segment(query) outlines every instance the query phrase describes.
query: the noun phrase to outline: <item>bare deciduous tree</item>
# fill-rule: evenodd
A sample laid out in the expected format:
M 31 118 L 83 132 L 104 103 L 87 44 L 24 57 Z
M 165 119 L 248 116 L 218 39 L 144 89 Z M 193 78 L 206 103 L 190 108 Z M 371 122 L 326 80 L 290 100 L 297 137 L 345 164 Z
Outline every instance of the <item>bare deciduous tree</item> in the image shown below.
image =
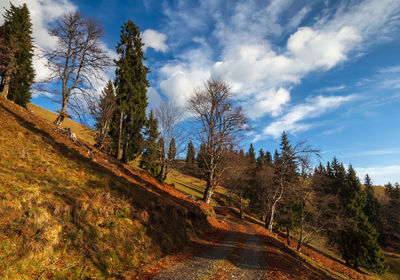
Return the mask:
M 81 14 L 75 12 L 64 15 L 56 24 L 55 27 L 50 29 L 50 34 L 58 38 L 57 47 L 53 50 L 44 50 L 44 56 L 47 60 L 47 66 L 51 72 L 48 82 L 58 80 L 61 84 L 61 90 L 55 89 L 46 90 L 61 96 L 61 102 L 62 106 L 58 116 L 54 123 L 57 125 L 61 125 L 67 113 L 67 107 L 70 100 L 74 101 L 76 106 L 81 106 L 80 102 L 90 99 L 87 95 L 90 95 L 89 90 L 93 88 L 92 80 L 97 79 L 102 79 L 101 73 L 104 73 L 104 68 L 111 65 L 111 61 L 106 51 L 102 48 L 100 39 L 103 37 L 103 29 L 96 20 L 83 18 Z
M 231 194 L 236 194 L 238 198 L 238 204 L 240 212 L 240 218 L 244 220 L 244 201 L 245 195 L 248 191 L 250 187 L 251 176 L 249 170 L 250 170 L 251 162 L 248 157 L 242 157 L 237 153 L 233 151 L 226 151 L 224 156 L 226 160 L 226 170 L 224 176 L 224 186 L 228 188 Z
M 284 131 L 281 138 L 281 152 L 279 156 L 274 163 L 274 179 L 275 189 L 273 193 L 269 215 L 268 230 L 272 231 L 273 229 L 275 212 L 276 212 L 277 205 L 282 198 L 285 193 L 290 194 L 295 186 L 297 182 L 298 177 L 297 170 L 300 165 L 301 167 L 301 158 L 305 155 L 313 155 L 311 154 L 319 155 L 319 151 L 309 146 L 304 142 L 301 142 L 294 146 L 291 146 Z
M 195 122 L 199 129 L 199 138 L 200 142 L 205 144 L 205 157 L 204 161 L 207 185 L 204 194 L 203 200 L 207 203 L 209 203 L 213 194 L 215 187 L 219 184 L 225 168 L 223 158 L 223 150 L 234 144 L 239 140 L 242 132 L 248 129 L 248 121 L 240 106 L 235 106 L 231 99 L 230 87 L 227 83 L 220 80 L 208 80 L 205 84 L 204 88 L 195 90 L 194 94 L 189 100 L 188 110 L 193 114 Z
M 255 183 L 258 187 L 260 199 L 260 211 L 262 216 L 262 220 L 266 220 L 266 225 L 268 225 L 267 216 L 271 211 L 272 205 L 276 198 L 277 194 L 279 190 L 274 188 L 274 168 L 271 166 L 261 166 L 256 172 L 255 179 Z
M 298 239 L 297 250 L 301 250 L 302 246 L 307 244 L 312 241 L 317 234 L 324 231 L 330 227 L 335 226 L 336 220 L 335 218 L 337 213 L 333 213 L 334 210 L 330 207 L 333 204 L 337 203 L 337 198 L 329 193 L 324 192 L 321 179 L 318 174 L 314 174 L 311 178 L 311 167 L 310 154 L 306 154 L 298 158 L 301 166 L 301 175 L 298 182 L 294 188 L 293 191 L 296 198 L 299 202 L 300 208 L 299 223 L 300 231 Z
M 173 102 L 162 102 L 159 106 L 155 111 L 156 118 L 157 118 L 160 131 L 160 138 L 162 138 L 161 144 L 164 146 L 160 148 L 160 159 L 162 171 L 161 172 L 161 181 L 166 179 L 173 160 L 167 155 L 171 146 L 172 139 L 175 139 L 175 144 L 178 148 L 178 152 L 180 151 L 179 147 L 183 144 L 182 133 L 178 128 L 178 124 L 182 121 L 183 115 L 183 110 L 179 107 Z

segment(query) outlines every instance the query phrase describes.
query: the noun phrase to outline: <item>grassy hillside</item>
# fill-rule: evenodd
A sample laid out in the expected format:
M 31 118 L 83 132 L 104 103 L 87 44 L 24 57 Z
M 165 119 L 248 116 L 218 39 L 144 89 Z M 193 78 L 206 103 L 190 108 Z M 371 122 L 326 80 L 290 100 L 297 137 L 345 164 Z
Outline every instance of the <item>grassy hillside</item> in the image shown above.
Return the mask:
M 96 153 L 92 160 L 88 158 L 84 149 L 76 146 L 62 135 L 55 133 L 53 126 L 25 110 L 1 98 L 0 103 L 0 279 L 93 279 L 100 276 L 115 279 L 141 274 L 141 268 L 146 264 L 164 255 L 180 249 L 189 244 L 191 238 L 199 235 L 206 224 L 204 211 L 194 204 L 187 201 L 172 188 L 160 185 L 151 178 L 117 162 L 110 157 Z
M 51 123 L 56 115 L 30 103 L 29 108 L 34 114 L 0 97 L 0 279 L 119 279 L 139 277 L 146 279 L 146 272 L 158 266 L 162 257 L 181 250 L 195 239 L 197 243 L 206 242 L 211 236 L 205 234 L 219 229 L 211 226 L 224 227 L 223 223 L 212 218 L 213 210 L 201 202 L 192 201 L 202 198 L 205 182 L 176 169 L 171 171 L 167 180 L 173 187 L 162 185 L 153 178 L 131 166 L 123 165 L 110 156 L 103 154 L 89 144 L 94 142 L 94 133 L 87 128 L 70 120 L 65 123 L 95 153 L 89 158 L 87 148 L 75 145 L 63 135 L 59 134 Z M 301 270 L 301 261 L 291 262 L 283 254 L 284 243 L 271 242 L 272 235 L 261 227 L 256 231 L 269 237 L 265 247 L 266 255 L 274 254 L 280 260 L 268 269 L 276 272 L 290 266 Z M 338 274 L 337 279 L 346 279 L 345 271 L 362 279 L 367 279 L 346 267 L 340 266 L 332 259 L 317 261 L 320 256 L 313 253 L 309 256 L 295 257 L 309 263 L 314 267 L 328 271 L 332 275 Z M 400 254 L 385 253 L 390 268 L 384 279 L 399 279 Z M 229 200 L 229 191 L 219 186 L 211 204 L 216 206 L 227 205 Z M 294 250 L 287 248 L 292 256 L 297 254 Z M 323 252 L 322 244 L 314 243 Z M 250 219 L 261 224 L 256 219 Z
M 75 133 L 78 138 L 84 140 L 90 144 L 93 145 L 95 144 L 95 132 L 91 129 L 85 126 L 70 119 L 65 119 L 61 127 L 64 128 L 69 128 Z M 27 109 L 33 112 L 33 113 L 50 122 L 52 122 L 57 118 L 57 114 L 54 113 L 36 105 L 31 103 L 27 104 Z

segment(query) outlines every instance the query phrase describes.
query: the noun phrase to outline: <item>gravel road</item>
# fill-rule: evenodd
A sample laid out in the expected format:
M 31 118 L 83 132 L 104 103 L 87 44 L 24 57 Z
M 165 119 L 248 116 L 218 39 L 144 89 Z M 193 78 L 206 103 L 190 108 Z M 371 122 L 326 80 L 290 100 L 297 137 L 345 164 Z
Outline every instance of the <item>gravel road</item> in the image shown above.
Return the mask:
M 155 277 L 152 279 L 159 280 L 163 279 L 180 280 L 195 280 L 204 278 L 212 271 L 216 269 L 223 259 L 227 259 L 233 251 L 238 240 L 239 234 L 237 230 L 233 230 L 219 244 L 207 250 L 199 255 L 186 260 L 183 262 L 167 268 L 162 271 Z M 263 243 L 251 228 L 247 224 L 243 223 L 247 230 L 246 241 L 239 253 L 239 258 L 232 270 L 233 275 L 230 279 L 252 280 L 259 279 L 266 279 L 265 273 L 263 269 L 265 266 L 265 260 L 263 250 Z M 237 228 L 236 223 L 230 223 L 233 229 Z

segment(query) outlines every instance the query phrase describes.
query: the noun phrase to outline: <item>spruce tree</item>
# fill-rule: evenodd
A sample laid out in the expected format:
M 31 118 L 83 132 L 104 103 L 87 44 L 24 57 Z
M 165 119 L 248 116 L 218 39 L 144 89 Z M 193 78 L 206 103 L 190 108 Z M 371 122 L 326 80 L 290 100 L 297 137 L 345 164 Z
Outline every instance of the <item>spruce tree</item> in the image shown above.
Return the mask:
M 170 142 L 169 148 L 168 151 L 168 160 L 172 162 L 175 161 L 176 153 L 176 149 L 175 138 L 172 138 Z
M 21 106 L 25 107 L 32 97 L 30 91 L 33 83 L 35 75 L 32 62 L 33 54 L 32 22 L 31 24 L 30 14 L 26 4 L 17 7 L 10 3 L 10 9 L 6 11 L 5 15 L 4 15 L 6 31 L 8 35 L 9 44 L 13 50 L 13 63 L 12 72 L 9 83 L 9 89 L 8 98 Z
M 186 165 L 190 167 L 193 167 L 195 159 L 195 151 L 194 146 L 191 140 L 188 144 L 187 151 L 186 161 Z
M 390 201 L 384 206 L 384 223 L 383 240 L 386 246 L 394 248 L 396 250 L 400 251 L 400 214 L 399 216 L 400 210 L 400 188 L 397 182 L 394 187 L 393 185 L 389 183 L 385 185 L 386 189 L 386 193 Z
M 365 194 L 365 198 L 364 213 L 368 216 L 368 220 L 375 229 L 380 233 L 382 233 L 383 217 L 383 208 L 375 196 L 374 190 L 371 179 L 370 178 L 368 174 L 365 177 L 364 184 L 365 188 L 364 192 Z
M 259 151 L 259 155 L 256 160 L 257 166 L 258 167 L 266 166 L 267 164 L 266 157 L 264 153 L 263 149 L 260 149 Z
M 198 168 L 202 169 L 205 168 L 206 151 L 206 148 L 204 143 L 201 143 L 200 146 L 199 151 L 197 155 L 197 160 Z
M 357 268 L 361 266 L 379 274 L 384 273 L 387 269 L 378 241 L 378 233 L 368 220 L 367 216 L 364 212 L 365 202 L 360 182 L 356 175 L 355 170 L 350 166 L 345 174 L 345 178 L 343 181 L 343 165 L 334 160 L 332 167 L 336 176 L 336 185 L 341 203 L 344 211 L 341 218 L 343 223 L 338 233 L 338 243 L 343 257 L 347 264 Z
M 249 158 L 251 163 L 256 163 L 256 157 L 254 147 L 252 143 L 251 143 L 247 154 Z
M 100 100 L 98 104 L 95 104 L 94 108 L 91 108 L 92 115 L 94 115 L 96 122 L 95 126 L 97 130 L 96 145 L 100 149 L 102 149 L 105 140 L 108 136 L 110 129 L 114 112 L 116 107 L 115 100 L 115 94 L 113 84 L 111 80 L 109 80 L 102 92 L 100 96 Z
M 139 27 L 129 20 L 122 26 L 121 35 L 121 39 L 116 48 L 119 59 L 115 61 L 117 67 L 116 72 L 115 86 L 116 90 L 116 101 L 117 107 L 113 119 L 113 128 L 111 133 L 117 153 L 117 158 L 126 162 L 135 158 L 142 150 L 143 137 L 142 130 L 146 120 L 146 108 L 148 104 L 146 93 L 149 83 L 146 77 L 150 70 L 142 64 L 145 59 L 142 48 L 143 44 L 140 35 Z
M 153 112 L 151 109 L 148 119 L 146 123 L 145 136 L 146 134 L 145 148 L 142 154 L 142 158 L 140 162 L 140 167 L 148 171 L 152 175 L 157 178 L 160 176 L 161 171 L 161 167 L 159 163 L 159 159 L 160 151 L 159 142 L 157 142 L 158 136 L 159 136 L 157 119 L 153 116 Z

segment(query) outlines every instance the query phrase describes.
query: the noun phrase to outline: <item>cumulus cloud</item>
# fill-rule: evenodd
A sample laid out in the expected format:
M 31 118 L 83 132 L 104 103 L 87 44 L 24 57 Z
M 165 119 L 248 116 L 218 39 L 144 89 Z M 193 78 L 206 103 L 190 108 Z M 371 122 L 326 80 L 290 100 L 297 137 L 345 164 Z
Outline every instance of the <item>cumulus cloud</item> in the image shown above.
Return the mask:
M 166 44 L 167 37 L 166 35 L 155 30 L 150 29 L 146 29 L 142 34 L 142 39 L 144 44 L 143 51 L 145 51 L 149 48 L 153 48 L 156 51 L 166 52 L 168 50 L 168 46 Z
M 166 33 L 177 39 L 173 51 L 181 53 L 161 68 L 159 87 L 168 98 L 177 99 L 179 104 L 184 104 L 186 99 L 193 93 L 193 89 L 207 79 L 213 77 L 224 79 L 231 84 L 235 99 L 243 106 L 252 118 L 259 118 L 268 114 L 276 118 L 283 111 L 290 99 L 290 91 L 293 86 L 300 83 L 303 78 L 314 71 L 326 71 L 348 60 L 352 54 L 363 50 L 360 46 L 367 47 L 371 44 L 386 40 L 399 26 L 400 1 L 392 0 L 369 0 L 354 4 L 343 2 L 338 7 L 332 7 L 311 20 L 308 26 L 301 26 L 302 22 L 312 10 L 312 6 L 304 5 L 298 9 L 290 8 L 299 3 L 290 0 L 262 3 L 249 0 L 239 2 L 228 7 L 221 1 L 207 1 L 194 8 L 181 3 L 175 7 L 167 7 L 165 13 L 169 21 L 165 29 Z M 189 31 L 198 38 L 211 30 L 211 36 L 201 43 L 202 48 L 198 49 L 192 36 L 187 36 Z M 306 130 L 309 126 L 305 125 L 297 126 L 297 130 Z M 293 20 L 287 21 L 282 19 L 283 14 Z M 195 50 L 196 59 L 192 59 L 193 50 Z M 270 126 L 271 135 L 275 135 Z M 376 40 L 369 40 L 372 36 Z
M 52 23 L 66 13 L 75 11 L 77 8 L 71 1 L 65 0 L 47 0 L 49 1 L 33 0 L 28 1 L 20 0 L 16 0 L 11 2 L 16 6 L 26 3 L 29 10 L 32 22 L 32 34 L 34 39 L 35 53 L 33 60 L 33 64 L 36 74 L 35 80 L 38 81 L 48 77 L 49 71 L 45 66 L 46 60 L 39 56 L 41 49 L 48 48 L 55 48 L 57 41 L 55 37 L 50 35 L 47 30 L 50 23 Z M 6 2 L 0 6 L 0 14 L 4 14 L 5 10 L 9 8 L 9 2 Z M 3 19 L 0 16 L 0 25 Z
M 305 103 L 294 106 L 288 110 L 290 111 L 273 122 L 263 130 L 262 134 L 256 136 L 253 141 L 257 141 L 266 137 L 271 136 L 275 138 L 279 137 L 283 131 L 294 133 L 308 129 L 313 126 L 312 124 L 302 122 L 305 120 L 315 118 L 329 111 L 331 111 L 337 108 L 344 103 L 354 100 L 357 96 L 356 95 L 340 96 L 334 96 L 326 97 L 321 95 L 313 98 L 308 98 Z
M 371 178 L 374 184 L 381 185 L 383 185 L 389 182 L 393 183 L 398 182 L 400 182 L 400 165 L 392 165 L 388 166 L 370 167 L 359 168 L 355 168 L 356 171 L 359 178 L 364 178 L 367 173 Z

